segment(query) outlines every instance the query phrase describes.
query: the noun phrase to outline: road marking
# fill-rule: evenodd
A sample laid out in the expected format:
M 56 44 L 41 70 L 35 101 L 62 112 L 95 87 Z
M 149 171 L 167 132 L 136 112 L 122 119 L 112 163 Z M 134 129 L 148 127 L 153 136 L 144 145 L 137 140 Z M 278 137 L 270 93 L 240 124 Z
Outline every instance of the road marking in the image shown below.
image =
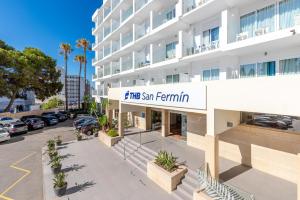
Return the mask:
M 22 162 L 35 154 L 37 153 L 35 152 L 32 153 L 17 161 L 10 165 L 11 169 L 12 168 L 26 173 L 12 184 L 5 190 L 0 194 L 0 198 L 4 199 L 5 200 L 15 200 L 6 196 L 4 196 L 5 194 L 13 188 L 21 181 L 31 173 L 31 171 L 23 168 L 17 167 L 16 165 Z

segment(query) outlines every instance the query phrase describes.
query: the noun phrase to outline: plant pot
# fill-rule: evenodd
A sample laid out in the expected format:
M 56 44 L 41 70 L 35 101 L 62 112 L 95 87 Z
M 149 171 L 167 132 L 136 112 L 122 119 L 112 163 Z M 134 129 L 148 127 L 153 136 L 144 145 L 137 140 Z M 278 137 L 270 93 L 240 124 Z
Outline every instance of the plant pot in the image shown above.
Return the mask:
M 53 168 L 51 167 L 53 174 L 59 174 L 57 173 L 61 172 L 61 166 L 62 168 L 61 164 L 59 167 Z
M 94 137 L 98 137 L 98 131 L 94 133 Z
M 66 185 L 60 188 L 54 188 L 54 191 L 57 196 L 63 196 L 66 192 L 67 187 L 67 183 L 64 184 Z
M 55 145 L 60 146 L 62 143 L 62 141 L 60 141 L 55 143 L 57 144 Z
M 56 153 L 50 154 L 49 155 L 50 160 L 52 160 L 52 158 L 58 155 L 57 151 Z
M 78 137 L 77 136 L 77 141 L 81 141 L 82 140 L 82 136 Z

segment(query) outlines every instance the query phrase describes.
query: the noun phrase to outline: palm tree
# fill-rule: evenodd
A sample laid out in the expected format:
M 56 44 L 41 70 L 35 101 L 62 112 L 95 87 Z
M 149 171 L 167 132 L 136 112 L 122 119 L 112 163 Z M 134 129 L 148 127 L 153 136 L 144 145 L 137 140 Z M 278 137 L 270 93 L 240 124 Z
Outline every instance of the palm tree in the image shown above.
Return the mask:
M 79 97 L 81 97 L 80 93 L 81 85 L 81 79 L 82 63 L 86 62 L 85 61 L 85 59 L 83 55 L 76 55 L 75 57 L 75 61 L 78 62 L 79 62 L 79 70 L 78 85 L 78 109 L 80 109 L 80 102 L 81 98 Z
M 60 46 L 60 54 L 64 56 L 65 66 L 65 109 L 68 110 L 68 92 L 67 75 L 68 71 L 67 64 L 69 56 L 72 51 L 71 45 L 67 43 L 62 43 Z
M 83 38 L 82 38 L 78 40 L 77 39 L 76 44 L 77 48 L 82 48 L 84 52 L 84 60 L 85 58 L 84 67 L 84 84 L 85 82 L 84 91 L 84 95 L 87 95 L 87 89 L 86 74 L 86 68 L 87 60 L 86 55 L 88 50 L 89 51 L 91 50 L 91 46 L 89 41 L 87 39 Z

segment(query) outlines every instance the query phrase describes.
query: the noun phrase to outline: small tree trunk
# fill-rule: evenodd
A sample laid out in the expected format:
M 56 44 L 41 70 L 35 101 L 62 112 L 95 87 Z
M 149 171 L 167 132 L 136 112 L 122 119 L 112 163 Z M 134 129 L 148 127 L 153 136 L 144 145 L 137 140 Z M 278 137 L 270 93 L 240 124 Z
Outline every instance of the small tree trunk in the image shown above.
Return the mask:
M 80 94 L 81 85 L 81 76 L 82 62 L 80 62 L 79 79 L 78 77 L 78 79 L 79 83 L 78 81 L 78 109 L 80 109 L 80 108 L 81 100 L 80 102 L 81 98 L 81 92 Z
M 68 57 L 66 55 L 65 58 L 65 109 L 68 110 L 68 88 L 67 73 L 68 73 L 67 64 Z
M 10 98 L 9 104 L 7 106 L 4 110 L 4 112 L 9 112 L 15 100 L 17 92 L 13 92 L 12 96 Z

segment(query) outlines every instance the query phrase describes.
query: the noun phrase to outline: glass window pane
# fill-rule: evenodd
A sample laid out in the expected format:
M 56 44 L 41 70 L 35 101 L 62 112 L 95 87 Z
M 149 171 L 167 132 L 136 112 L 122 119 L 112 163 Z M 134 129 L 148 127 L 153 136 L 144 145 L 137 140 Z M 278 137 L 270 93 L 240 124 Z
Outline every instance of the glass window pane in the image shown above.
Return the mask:
M 275 29 L 275 5 L 271 5 L 257 11 L 257 27 L 258 29 L 265 28 L 267 32 L 273 32 Z
M 300 14 L 300 1 L 298 0 L 284 0 L 279 3 L 279 23 L 280 29 L 283 29 L 293 27 L 295 24 L 295 16 Z
M 300 58 L 294 58 L 290 59 L 280 60 L 280 72 L 283 74 L 293 74 L 300 73 Z
M 166 83 L 168 84 L 173 82 L 172 75 L 167 75 L 166 78 Z
M 211 70 L 204 70 L 203 73 L 203 81 L 209 81 L 211 76 Z
M 210 30 L 206 30 L 208 31 L 204 31 L 203 34 L 203 44 L 207 46 L 210 44 Z
M 179 83 L 179 74 L 175 74 L 177 75 L 173 75 L 173 83 Z
M 218 41 L 219 39 L 219 27 L 218 27 L 211 29 L 211 41 L 213 42 L 214 41 Z
M 242 16 L 241 15 L 240 22 L 240 32 L 242 33 L 247 32 L 249 37 L 252 37 L 256 26 L 256 12 L 253 12 L 246 15 Z
M 242 78 L 247 77 L 255 77 L 256 73 L 255 67 L 256 69 L 256 64 L 247 64 L 245 65 L 241 65 L 240 68 L 240 75 Z
M 219 69 L 212 69 L 211 72 L 211 80 L 219 80 Z

